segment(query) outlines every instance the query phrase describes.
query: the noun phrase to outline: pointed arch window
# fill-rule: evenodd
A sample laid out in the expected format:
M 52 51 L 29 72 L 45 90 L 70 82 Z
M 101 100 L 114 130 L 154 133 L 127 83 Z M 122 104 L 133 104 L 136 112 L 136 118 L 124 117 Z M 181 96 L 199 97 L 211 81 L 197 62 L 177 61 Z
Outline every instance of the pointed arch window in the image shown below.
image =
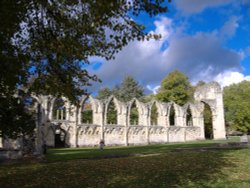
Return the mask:
M 156 104 L 157 103 L 154 103 L 151 108 L 150 121 L 151 125 L 158 125 L 158 110 Z
M 130 120 L 129 125 L 138 125 L 139 123 L 139 114 L 138 109 L 136 105 L 136 102 L 134 101 L 131 106 L 130 111 L 129 120 L 129 122 Z
M 63 99 L 59 98 L 60 99 L 56 99 L 54 103 L 53 110 L 53 119 L 58 120 L 66 120 L 66 110 L 65 103 Z
M 106 124 L 117 124 L 117 111 L 114 101 L 114 99 L 112 99 L 109 103 L 107 108 L 106 115 Z
M 81 122 L 84 124 L 93 124 L 93 112 L 91 103 L 89 99 L 85 100 L 82 107 L 81 116 Z
M 176 115 L 173 103 L 170 108 L 169 117 L 169 125 L 171 126 L 175 126 L 175 113 Z
M 193 126 L 192 113 L 189 105 L 186 112 L 186 125 L 189 126 Z
M 205 138 L 208 139 L 213 139 L 213 119 L 211 107 L 206 103 L 204 103 L 204 109 L 203 114 L 204 122 Z

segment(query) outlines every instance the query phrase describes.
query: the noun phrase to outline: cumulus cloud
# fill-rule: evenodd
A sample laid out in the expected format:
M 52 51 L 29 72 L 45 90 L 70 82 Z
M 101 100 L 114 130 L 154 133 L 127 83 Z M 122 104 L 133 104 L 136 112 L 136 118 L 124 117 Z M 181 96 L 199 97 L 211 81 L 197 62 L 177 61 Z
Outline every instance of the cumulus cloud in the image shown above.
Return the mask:
M 237 27 L 233 24 L 227 23 L 216 31 L 213 31 L 209 33 L 203 32 L 198 32 L 192 35 L 177 35 L 175 31 L 179 29 L 174 27 L 171 19 L 162 16 L 160 19 L 154 22 L 156 27 L 153 33 L 161 33 L 163 38 L 159 40 L 141 41 L 136 41 L 132 42 L 116 55 L 116 59 L 102 64 L 101 68 L 94 70 L 88 70 L 97 75 L 103 82 L 100 84 L 95 84 L 92 90 L 97 90 L 101 87 L 112 86 L 121 82 L 126 75 L 131 75 L 149 90 L 155 92 L 162 79 L 170 72 L 176 69 L 178 69 L 189 77 L 191 82 L 194 83 L 200 80 L 209 81 L 213 80 L 218 75 L 226 70 L 237 71 L 241 71 L 241 67 L 240 63 L 241 59 L 241 54 L 230 49 L 224 47 L 220 30 L 224 30 L 224 34 L 234 35 L 232 34 L 236 31 L 225 25 L 233 25 L 236 30 Z M 237 23 L 236 18 L 232 17 L 228 22 Z
M 211 8 L 220 6 L 228 4 L 234 1 L 235 0 L 178 0 L 174 1 L 176 5 L 177 9 L 181 10 L 184 14 L 192 14 L 201 12 L 207 8 Z
M 232 71 L 226 71 L 224 72 L 219 74 L 213 79 L 216 81 L 219 83 L 220 83 L 220 85 L 224 87 L 227 86 L 241 82 L 245 80 L 250 81 L 250 75 L 246 76 L 241 73 Z
M 234 36 L 236 31 L 239 26 L 238 22 L 240 19 L 239 17 L 235 16 L 231 16 L 229 20 L 226 22 L 225 23 L 221 29 L 220 28 L 221 35 L 223 35 L 225 37 L 229 37 L 229 38 Z

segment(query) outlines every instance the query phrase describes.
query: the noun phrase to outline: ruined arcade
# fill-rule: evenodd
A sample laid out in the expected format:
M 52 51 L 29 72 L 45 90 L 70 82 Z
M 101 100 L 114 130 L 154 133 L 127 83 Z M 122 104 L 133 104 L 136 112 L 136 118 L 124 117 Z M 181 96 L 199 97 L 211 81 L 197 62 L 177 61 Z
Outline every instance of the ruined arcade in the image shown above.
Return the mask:
M 208 104 L 212 112 L 213 126 L 213 139 L 225 139 L 225 125 L 224 120 L 223 97 L 222 89 L 219 84 L 214 81 L 196 89 L 194 96 L 195 102 L 180 106 L 172 102 L 164 103 L 156 101 L 152 101 L 148 103 L 143 103 L 136 99 L 134 99 L 126 103 L 119 100 L 112 96 L 105 100 L 99 100 L 92 97 L 83 97 L 80 101 L 78 106 L 72 105 L 65 99 L 61 99 L 61 105 L 56 105 L 57 99 L 50 96 L 36 96 L 38 114 L 39 114 L 37 129 L 37 145 L 41 145 L 45 142 L 47 146 L 53 147 L 58 146 L 74 147 L 91 146 L 98 145 L 100 140 L 103 139 L 106 145 L 131 145 L 157 143 L 180 142 L 205 139 L 204 130 L 204 117 L 203 119 L 204 103 Z M 89 101 L 88 105 L 92 112 L 92 122 L 82 122 L 83 117 L 82 111 L 86 108 L 87 100 Z M 114 104 L 116 112 L 116 122 L 112 123 L 108 122 L 108 110 L 110 103 Z M 134 123 L 130 121 L 130 114 L 133 105 L 138 111 L 138 121 Z M 154 105 L 157 110 L 157 115 L 156 122 L 152 123 L 151 118 L 151 113 Z M 175 111 L 174 117 L 174 121 L 170 122 L 170 113 L 171 109 Z M 188 108 L 191 113 L 191 119 L 187 120 Z

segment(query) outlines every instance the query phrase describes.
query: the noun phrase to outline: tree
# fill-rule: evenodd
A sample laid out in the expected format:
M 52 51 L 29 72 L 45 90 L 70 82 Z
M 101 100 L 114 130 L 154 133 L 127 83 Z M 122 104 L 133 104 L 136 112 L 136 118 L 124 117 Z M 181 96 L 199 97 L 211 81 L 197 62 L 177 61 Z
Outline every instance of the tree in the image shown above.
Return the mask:
M 3 24 L 1 28 L 1 37 L 9 46 L 1 46 L 1 52 L 10 58 L 14 58 L 20 61 L 20 56 L 24 55 L 27 58 L 23 60 L 23 64 L 15 63 L 11 63 L 16 71 L 12 73 L 14 77 L 21 75 L 26 78 L 34 78 L 31 84 L 25 83 L 33 92 L 57 95 L 63 95 L 72 100 L 76 99 L 79 95 L 85 94 L 87 91 L 83 89 L 90 84 L 90 80 L 97 80 L 97 76 L 91 76 L 82 66 L 89 63 L 88 59 L 92 56 L 98 56 L 109 60 L 130 41 L 136 39 L 140 40 L 153 37 L 152 34 L 146 34 L 144 26 L 135 22 L 131 17 L 139 15 L 141 12 L 145 12 L 152 16 L 167 11 L 167 7 L 162 6 L 163 1 L 136 0 L 132 2 L 124 0 L 118 1 L 114 0 L 106 1 L 91 1 L 79 0 L 66 1 L 52 0 L 11 1 L 3 0 L 1 3 L 1 20 Z M 6 22 L 6 18 L 11 19 Z M 10 84 L 9 81 L 4 84 Z M 12 53 L 14 47 L 14 52 Z
M 200 86 L 202 86 L 206 84 L 207 83 L 202 80 L 201 80 L 197 82 L 199 83 L 196 84 L 196 88 Z
M 156 95 L 156 97 L 159 101 L 168 102 L 172 101 L 180 105 L 183 105 L 187 102 L 192 99 L 193 88 L 188 80 L 188 79 L 184 74 L 177 70 L 175 70 L 169 74 L 162 80 L 160 89 Z
M 86 86 L 89 86 L 91 81 L 98 81 L 97 76 L 89 74 L 83 66 L 89 63 L 89 57 L 94 56 L 102 57 L 108 60 L 112 59 L 116 53 L 131 41 L 136 39 L 141 40 L 151 38 L 158 38 L 158 35 L 146 34 L 144 26 L 134 21 L 131 17 L 137 16 L 142 12 L 148 13 L 151 16 L 167 11 L 167 7 L 162 6 L 163 0 L 156 1 L 142 0 L 128 1 L 124 0 L 96 1 L 74 0 L 70 1 L 48 0 L 17 0 L 15 1 L 3 0 L 0 3 L 0 39 L 1 43 L 0 48 L 0 82 L 1 88 L 0 92 L 1 100 L 1 104 L 9 103 L 4 100 L 17 100 L 15 96 L 21 88 L 25 88 L 25 91 L 40 94 L 59 96 L 63 95 L 73 102 L 76 102 L 79 95 L 88 94 Z M 1 131 L 4 131 L 6 123 L 1 113 L 0 116 Z M 0 111 L 3 112 L 6 106 L 1 105 Z M 18 101 L 22 100 L 19 96 Z
M 7 135 L 13 137 L 11 138 L 16 138 L 20 136 L 32 135 L 35 127 L 35 118 L 31 111 L 25 107 L 24 100 L 18 98 L 12 97 L 6 97 L 0 96 L 0 136 L 1 138 L 4 134 L 5 136 Z
M 233 84 L 224 88 L 224 103 L 225 115 L 226 125 L 233 129 L 235 129 L 246 133 L 250 131 L 250 102 L 249 104 L 250 96 L 250 82 L 248 81 L 244 81 L 237 84 Z
M 126 76 L 123 80 L 121 84 L 114 87 L 112 91 L 112 92 L 119 100 L 127 102 L 128 101 L 133 99 L 134 98 L 139 98 L 143 96 L 144 91 L 143 87 L 139 85 L 139 84 L 134 78 L 130 76 Z
M 105 99 L 106 99 L 112 95 L 112 91 L 108 88 L 107 87 L 100 89 L 98 92 L 98 94 L 96 98 L 98 99 L 102 99 L 100 100 Z
M 143 87 L 139 85 L 139 84 L 134 78 L 130 76 L 126 76 L 123 80 L 121 84 L 117 85 L 111 90 L 108 88 L 99 89 L 97 97 L 99 99 L 106 99 L 110 96 L 113 95 L 123 102 L 127 102 L 133 99 L 134 98 L 140 98 L 144 95 L 144 91 Z M 117 114 L 113 101 L 112 101 L 110 105 L 109 105 L 107 117 L 108 122 L 106 123 L 115 123 L 117 122 L 116 118 Z M 131 108 L 130 120 L 130 124 L 138 123 L 138 112 L 134 105 L 136 104 L 133 104 L 133 108 Z

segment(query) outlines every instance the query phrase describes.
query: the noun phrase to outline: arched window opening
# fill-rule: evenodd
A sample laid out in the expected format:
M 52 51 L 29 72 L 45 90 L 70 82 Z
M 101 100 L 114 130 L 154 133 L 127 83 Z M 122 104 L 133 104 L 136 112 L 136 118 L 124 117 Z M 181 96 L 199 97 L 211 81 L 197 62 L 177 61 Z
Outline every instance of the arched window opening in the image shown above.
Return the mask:
M 66 132 L 62 129 L 59 128 L 55 130 L 55 147 L 58 148 L 65 147 L 65 142 Z
M 66 120 L 66 113 L 65 102 L 61 99 L 56 99 L 54 103 L 53 112 L 53 119 L 58 120 Z
M 114 103 L 113 98 L 108 105 L 108 108 L 106 114 L 107 112 L 106 117 L 107 117 L 106 121 L 106 124 L 117 124 L 117 112 L 116 107 Z
M 205 104 L 203 113 L 204 121 L 205 137 L 207 139 L 213 139 L 213 133 L 212 118 L 212 112 L 210 106 L 208 104 L 204 103 Z
M 158 125 L 158 112 L 156 104 L 154 103 L 152 107 L 151 108 L 151 118 L 150 116 L 151 121 L 151 125 Z
M 175 112 L 174 105 L 171 105 L 170 110 L 169 116 L 169 120 L 170 126 L 175 126 Z
M 93 113 L 92 106 L 90 102 L 90 100 L 86 100 L 83 105 L 81 113 L 81 122 L 85 124 L 92 124 L 93 122 Z
M 193 126 L 192 115 L 192 113 L 190 107 L 188 106 L 186 113 L 186 125 L 189 126 Z
M 139 123 L 139 114 L 136 104 L 136 102 L 134 101 L 131 107 L 130 112 L 130 125 L 138 125 Z

